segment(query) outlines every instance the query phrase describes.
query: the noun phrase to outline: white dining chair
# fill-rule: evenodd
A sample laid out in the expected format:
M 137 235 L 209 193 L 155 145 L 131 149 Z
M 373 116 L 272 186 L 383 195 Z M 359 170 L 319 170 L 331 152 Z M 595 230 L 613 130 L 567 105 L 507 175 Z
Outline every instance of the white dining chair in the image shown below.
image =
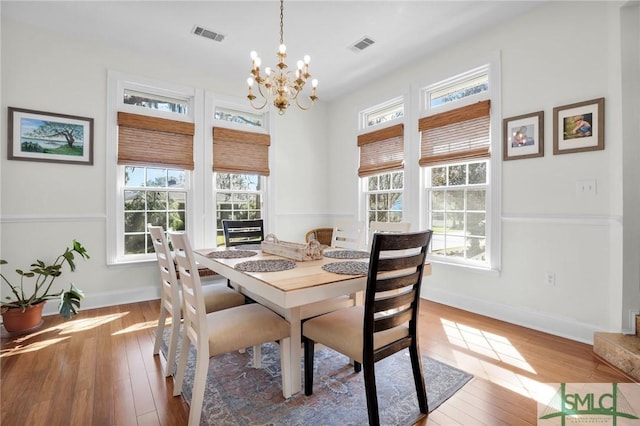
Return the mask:
M 354 250 L 358 250 L 364 248 L 364 222 L 360 221 L 346 220 L 337 220 L 334 225 L 332 236 L 331 245 L 332 248 L 341 248 Z
M 158 267 L 160 272 L 161 290 L 161 300 L 160 313 L 156 330 L 153 354 L 158 356 L 163 338 L 163 334 L 169 314 L 171 317 L 171 323 L 165 369 L 164 370 L 165 377 L 171 376 L 174 372 L 179 330 L 182 316 L 180 283 L 177 277 L 174 261 L 163 228 L 159 226 L 147 225 L 156 255 Z M 204 286 L 202 291 L 205 302 L 205 311 L 211 312 L 235 306 L 243 305 L 245 301 L 245 296 L 221 283 L 215 283 Z
M 374 233 L 406 233 L 410 231 L 411 225 L 409 222 L 391 222 L 371 221 L 369 225 L 368 240 L 368 247 L 370 251 L 373 240 Z
M 174 248 L 175 259 L 181 277 L 184 320 L 181 346 L 185 352 L 191 343 L 196 348 L 196 362 L 189 417 L 189 426 L 199 426 L 210 357 L 253 346 L 255 354 L 259 353 L 259 345 L 276 340 L 280 343 L 280 354 L 283 394 L 287 399 L 291 394 L 289 372 L 291 367 L 290 352 L 290 338 L 291 328 L 289 322 L 264 306 L 257 303 L 247 304 L 210 313 L 205 312 L 201 283 L 191 246 L 187 234 L 170 232 L 169 236 Z M 186 356 L 180 356 L 173 393 L 175 397 L 181 393 L 186 367 Z M 254 355 L 254 368 L 260 367 L 260 359 Z

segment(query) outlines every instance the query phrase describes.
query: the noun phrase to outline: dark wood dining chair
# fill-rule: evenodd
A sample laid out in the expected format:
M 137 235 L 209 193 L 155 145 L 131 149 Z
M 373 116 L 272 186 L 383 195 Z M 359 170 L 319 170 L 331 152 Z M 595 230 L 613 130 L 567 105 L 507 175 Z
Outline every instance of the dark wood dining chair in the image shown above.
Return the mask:
M 356 372 L 363 368 L 369 421 L 370 426 L 380 425 L 374 366 L 376 362 L 404 349 L 409 349 L 419 408 L 422 413 L 429 413 L 423 371 L 418 343 L 418 321 L 420 290 L 427 251 L 431 238 L 432 230 L 422 232 L 393 234 L 374 234 L 369 266 L 364 306 L 355 306 L 328 313 L 303 322 L 305 395 L 311 395 L 313 391 L 314 348 L 316 341 L 353 359 Z
M 225 241 L 225 245 L 229 247 L 247 244 L 260 244 L 264 239 L 264 228 L 262 219 L 246 220 L 232 220 L 224 219 L 222 222 Z

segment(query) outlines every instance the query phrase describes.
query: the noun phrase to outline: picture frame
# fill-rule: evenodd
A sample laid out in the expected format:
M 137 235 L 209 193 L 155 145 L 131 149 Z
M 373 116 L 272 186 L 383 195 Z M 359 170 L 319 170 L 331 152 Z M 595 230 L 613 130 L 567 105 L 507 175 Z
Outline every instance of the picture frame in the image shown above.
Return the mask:
M 553 108 L 554 120 L 553 155 L 599 150 L 604 150 L 605 115 L 604 106 L 604 97 Z
M 544 111 L 539 111 L 531 113 L 503 119 L 503 161 L 539 157 L 544 156 Z
M 64 163 L 70 164 L 93 165 L 93 129 L 94 119 L 90 118 L 63 114 L 8 107 L 8 159 L 13 160 Z

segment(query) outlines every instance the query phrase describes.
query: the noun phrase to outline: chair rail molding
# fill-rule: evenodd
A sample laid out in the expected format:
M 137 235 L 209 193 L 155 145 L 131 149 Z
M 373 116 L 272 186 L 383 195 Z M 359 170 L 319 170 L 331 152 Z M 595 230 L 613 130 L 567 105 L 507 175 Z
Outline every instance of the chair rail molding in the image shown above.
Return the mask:
M 623 217 L 620 215 L 575 215 L 569 214 L 551 215 L 529 214 L 503 214 L 501 218 L 502 222 L 537 223 L 559 224 L 574 225 L 609 226 L 622 226 L 622 221 Z
M 33 215 L 29 214 L 21 215 L 4 215 L 0 216 L 0 223 L 47 223 L 70 222 L 89 222 L 106 221 L 106 214 L 99 214 L 65 214 L 43 215 Z

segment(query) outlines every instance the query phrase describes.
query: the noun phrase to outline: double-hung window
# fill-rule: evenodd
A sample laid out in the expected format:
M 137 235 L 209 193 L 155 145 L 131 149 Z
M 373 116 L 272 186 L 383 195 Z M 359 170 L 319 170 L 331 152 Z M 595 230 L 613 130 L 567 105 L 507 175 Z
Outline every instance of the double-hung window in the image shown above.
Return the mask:
M 423 169 L 424 192 L 426 226 L 434 231 L 431 243 L 431 260 L 488 268 L 492 268 L 492 227 L 492 204 L 491 129 L 491 105 L 489 81 L 489 65 L 433 85 L 423 91 L 423 104 L 426 114 L 419 121 L 418 128 L 420 135 L 420 165 Z
M 153 249 L 147 228 L 148 224 L 161 226 L 166 230 L 187 230 L 191 214 L 191 176 L 194 169 L 194 144 L 195 126 L 193 118 L 194 92 L 188 89 L 179 90 L 138 82 L 117 73 L 110 73 L 110 83 L 111 95 L 110 110 L 114 118 L 113 144 L 109 148 L 114 155 L 116 163 L 110 171 L 109 190 L 115 202 L 109 203 L 108 222 L 108 249 L 109 263 L 122 263 L 153 259 Z
M 269 160 L 270 137 L 265 131 L 265 115 L 244 112 L 230 108 L 217 107 L 215 111 L 216 125 L 213 130 L 213 155 L 214 191 L 216 222 L 216 244 L 221 246 L 225 243 L 222 224 L 222 220 L 265 219 L 266 180 L 270 173 Z
M 404 172 L 404 105 L 402 97 L 374 107 L 361 113 L 361 126 L 365 132 L 360 134 L 357 141 L 360 152 L 358 175 L 361 179 L 361 184 L 363 195 L 363 205 L 367 226 L 371 221 L 388 222 L 401 222 L 403 218 Z

